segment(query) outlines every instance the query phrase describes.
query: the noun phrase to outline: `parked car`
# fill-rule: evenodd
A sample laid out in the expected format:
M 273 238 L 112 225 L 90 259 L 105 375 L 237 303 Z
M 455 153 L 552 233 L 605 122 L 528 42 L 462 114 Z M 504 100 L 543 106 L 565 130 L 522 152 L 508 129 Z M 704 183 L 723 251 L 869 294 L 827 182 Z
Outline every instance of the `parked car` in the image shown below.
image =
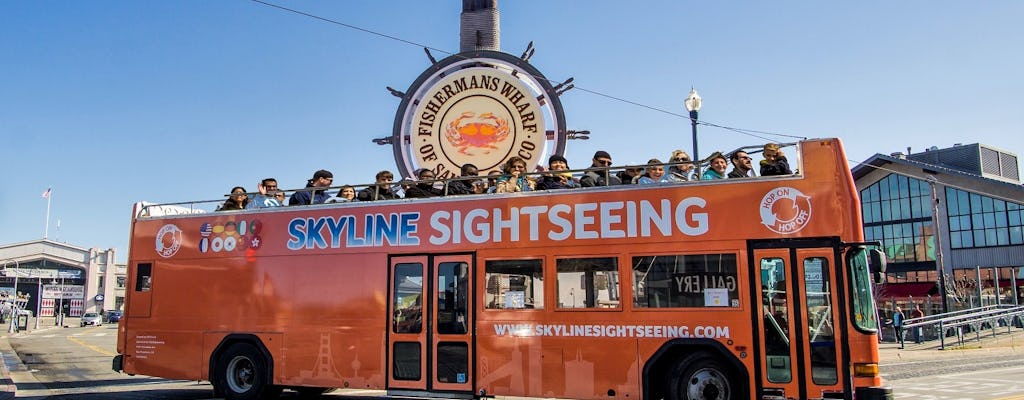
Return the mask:
M 88 312 L 83 314 L 81 318 L 80 326 L 83 327 L 88 325 L 95 326 L 101 326 L 103 322 L 101 317 L 98 313 L 94 312 Z
M 119 321 L 122 317 L 123 315 L 122 311 L 113 310 L 109 310 L 105 312 L 106 314 L 106 322 L 110 323 L 114 323 Z

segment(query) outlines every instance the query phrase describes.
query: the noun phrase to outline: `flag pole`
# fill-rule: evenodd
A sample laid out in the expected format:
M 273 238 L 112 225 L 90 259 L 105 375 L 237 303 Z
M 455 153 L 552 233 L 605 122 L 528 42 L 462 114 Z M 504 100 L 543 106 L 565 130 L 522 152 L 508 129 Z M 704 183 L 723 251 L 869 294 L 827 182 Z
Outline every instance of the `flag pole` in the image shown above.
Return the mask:
M 44 235 L 43 239 L 48 239 L 48 233 L 50 214 L 52 188 L 48 188 L 44 195 L 47 200 L 46 218 L 45 223 L 46 225 L 44 229 Z

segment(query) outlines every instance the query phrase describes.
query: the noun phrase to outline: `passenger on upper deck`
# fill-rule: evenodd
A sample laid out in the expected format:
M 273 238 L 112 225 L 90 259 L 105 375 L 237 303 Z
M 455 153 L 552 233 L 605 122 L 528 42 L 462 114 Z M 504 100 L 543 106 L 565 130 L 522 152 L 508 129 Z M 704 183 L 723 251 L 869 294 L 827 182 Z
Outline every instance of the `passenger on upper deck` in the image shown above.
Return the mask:
M 741 178 L 750 177 L 752 172 L 752 165 L 751 158 L 745 151 L 737 150 L 731 155 L 730 160 L 734 167 L 732 171 L 729 171 L 728 178 Z
M 716 152 L 711 155 L 709 163 L 709 167 L 702 175 L 701 179 L 705 180 L 726 179 L 726 174 L 727 164 L 726 157 L 720 152 Z
M 579 182 L 573 177 L 571 173 L 559 171 L 569 171 L 568 164 L 566 158 L 556 154 L 549 157 L 549 161 L 548 168 L 550 173 L 543 175 L 537 183 L 536 190 L 543 190 L 580 188 Z
M 764 159 L 760 163 L 761 176 L 788 175 L 792 174 L 788 161 L 780 148 L 778 144 L 770 143 L 764 146 L 762 155 L 763 154 Z
M 645 169 L 633 163 L 629 163 L 631 164 L 625 167 L 623 170 L 614 175 L 618 178 L 621 184 L 636 184 L 638 180 Z
M 327 193 L 325 188 L 329 187 L 333 181 L 333 175 L 330 171 L 324 170 L 317 170 L 314 174 L 313 178 L 307 181 L 306 189 L 294 192 L 289 200 L 289 205 L 300 205 L 321 204 L 326 202 L 331 196 Z
M 665 171 L 661 161 L 657 159 L 650 159 L 648 162 L 648 166 L 645 170 L 645 172 L 637 181 L 638 184 L 652 184 L 665 182 Z
M 253 209 L 258 208 L 275 207 L 284 205 L 284 192 L 279 190 L 277 180 L 273 178 L 264 178 L 258 185 L 259 194 L 254 194 L 251 198 L 246 208 Z
M 329 200 L 327 201 L 330 203 L 347 202 L 356 201 L 356 193 L 354 187 L 349 185 L 342 186 L 337 195 Z
M 493 170 L 488 173 L 486 184 L 485 193 L 495 193 L 497 189 L 497 179 L 502 175 L 501 171 Z
M 475 165 L 467 163 L 461 166 L 460 172 L 463 179 L 455 179 L 448 181 L 447 194 L 450 195 L 456 195 L 471 194 L 475 193 L 473 186 L 474 177 L 477 177 L 479 173 L 478 169 Z
M 435 179 L 435 174 L 430 169 L 422 168 L 416 172 L 417 177 L 420 181 L 405 189 L 405 198 L 421 198 L 436 197 L 441 195 L 440 190 L 434 187 L 434 182 L 430 182 Z
M 670 162 L 677 163 L 670 166 L 666 176 L 666 181 L 671 182 L 682 182 L 690 180 L 690 172 L 693 168 L 693 165 L 689 163 L 690 157 L 684 150 L 674 150 L 670 158 Z
M 228 198 L 216 211 L 221 211 L 244 210 L 249 202 L 246 191 L 243 187 L 237 186 L 232 188 L 231 194 Z
M 581 187 L 608 186 L 621 184 L 622 182 L 619 178 L 611 174 L 608 168 L 612 165 L 611 155 L 607 152 L 602 150 L 594 154 L 592 165 L 580 179 Z
M 394 178 L 393 174 L 390 171 L 384 170 L 377 173 L 375 177 L 375 184 L 359 191 L 356 198 L 360 201 L 370 201 L 392 199 L 396 199 L 400 197 L 391 189 L 391 183 Z
M 526 177 L 526 163 L 521 157 L 513 156 L 507 160 L 503 167 L 504 175 L 500 176 L 497 180 L 495 193 L 509 193 L 534 190 L 537 181 Z

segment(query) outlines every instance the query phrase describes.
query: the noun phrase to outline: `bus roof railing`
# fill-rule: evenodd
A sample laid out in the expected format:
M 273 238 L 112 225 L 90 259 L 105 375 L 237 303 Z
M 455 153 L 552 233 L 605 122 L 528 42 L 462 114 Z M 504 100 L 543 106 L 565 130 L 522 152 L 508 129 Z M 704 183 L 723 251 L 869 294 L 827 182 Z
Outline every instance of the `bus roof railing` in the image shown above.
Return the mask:
M 224 199 L 205 199 L 189 201 L 164 203 L 141 202 L 136 218 L 150 218 L 221 212 L 239 212 L 244 210 L 220 211 L 219 207 L 224 203 Z M 577 181 L 585 174 L 592 171 L 605 172 L 605 176 L 613 176 L 617 173 L 629 169 L 643 169 L 653 166 L 660 166 L 667 169 L 671 166 L 681 164 L 706 165 L 711 157 L 685 162 L 665 162 L 658 164 L 645 164 L 598 167 L 590 166 L 586 168 L 564 170 L 559 173 L 570 173 Z M 421 180 L 414 177 L 404 177 L 400 180 L 391 182 L 388 186 L 394 191 L 401 189 L 403 184 L 418 184 L 422 183 L 433 184 L 439 182 L 443 183 L 441 198 L 449 196 L 450 183 L 456 181 L 485 181 L 498 178 L 503 175 L 460 176 L 440 179 Z M 357 192 L 364 188 L 377 187 L 376 182 L 366 184 L 350 184 L 317 188 L 309 187 L 297 189 L 281 189 L 277 191 L 287 195 L 302 192 L 320 191 L 337 192 L 343 187 L 349 186 L 354 188 Z M 660 182 L 647 186 L 654 187 L 668 185 L 682 185 L 693 184 L 701 181 L 699 176 L 692 176 L 688 181 L 674 182 Z M 745 151 L 749 149 L 748 153 L 760 153 L 763 146 L 744 146 L 723 154 L 727 156 L 737 151 Z M 535 179 L 551 174 L 550 170 L 527 172 L 525 176 Z M 458 196 L 492 196 L 503 194 L 490 192 Z M 591 190 L 605 188 L 608 186 L 597 186 L 567 190 Z M 782 148 L 800 145 L 797 141 L 792 143 L 777 143 Z M 424 200 L 400 198 L 376 201 L 395 201 Z M 800 175 L 794 167 L 794 174 L 776 177 L 783 178 Z M 248 196 L 263 195 L 258 192 L 245 192 Z M 795 151 L 796 159 L 799 160 L 800 152 Z M 221 195 L 225 198 L 232 196 L 232 193 Z M 747 181 L 752 178 L 763 178 L 759 176 L 740 180 Z M 343 205 L 347 202 L 340 202 L 333 205 Z M 309 204 L 308 206 L 319 206 L 323 204 Z

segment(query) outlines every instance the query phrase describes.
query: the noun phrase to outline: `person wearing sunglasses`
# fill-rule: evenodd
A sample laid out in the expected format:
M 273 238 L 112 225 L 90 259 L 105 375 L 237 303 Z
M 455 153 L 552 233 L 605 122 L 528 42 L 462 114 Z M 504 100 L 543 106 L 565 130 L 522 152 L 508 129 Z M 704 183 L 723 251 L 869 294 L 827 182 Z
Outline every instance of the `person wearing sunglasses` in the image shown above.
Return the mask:
M 670 160 L 671 163 L 664 179 L 669 182 L 684 182 L 690 180 L 691 171 L 693 170 L 694 166 L 691 162 L 690 156 L 684 150 L 676 150 L 671 153 Z
M 274 178 L 265 178 L 257 184 L 259 194 L 253 194 L 248 204 L 247 208 L 264 208 L 281 206 L 285 204 L 285 193 L 278 188 L 278 181 Z
M 586 170 L 585 174 L 580 179 L 581 187 L 609 186 L 621 184 L 621 180 L 609 171 L 612 164 L 612 159 L 608 152 L 602 150 L 595 153 L 593 159 L 592 166 Z
M 731 155 L 730 160 L 734 167 L 733 170 L 728 173 L 728 178 L 742 178 L 751 177 L 752 171 L 752 158 L 745 151 L 737 150 Z

